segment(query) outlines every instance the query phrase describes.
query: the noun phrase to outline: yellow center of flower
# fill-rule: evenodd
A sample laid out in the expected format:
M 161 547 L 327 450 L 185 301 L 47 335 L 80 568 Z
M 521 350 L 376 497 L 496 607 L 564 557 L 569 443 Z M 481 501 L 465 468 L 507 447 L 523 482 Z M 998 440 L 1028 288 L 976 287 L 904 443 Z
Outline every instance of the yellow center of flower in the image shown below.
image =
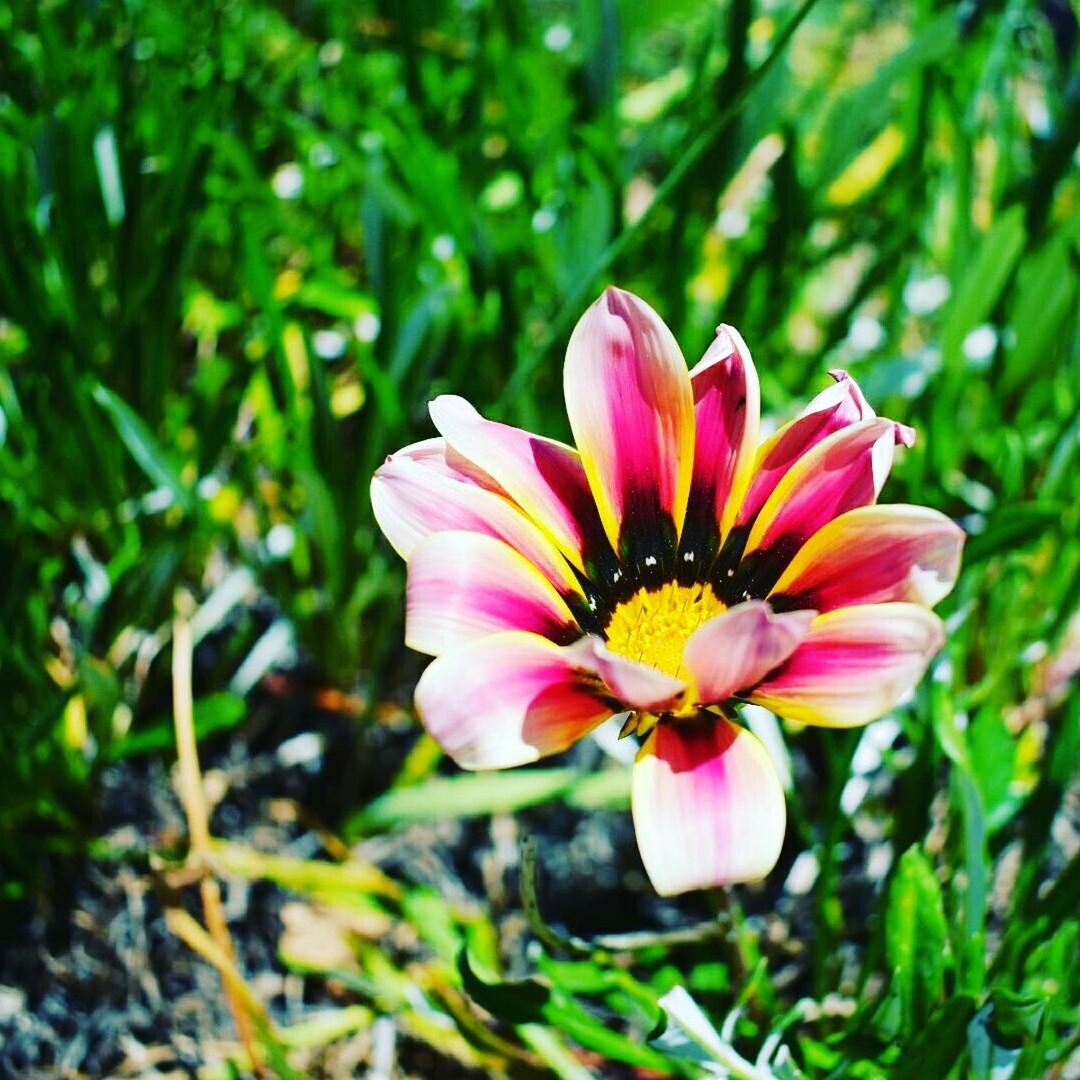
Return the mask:
M 604 631 L 608 645 L 613 651 L 677 677 L 681 674 L 682 653 L 686 641 L 699 626 L 725 610 L 725 606 L 716 596 L 709 583 L 689 586 L 669 583 L 652 590 L 642 589 L 616 607 Z

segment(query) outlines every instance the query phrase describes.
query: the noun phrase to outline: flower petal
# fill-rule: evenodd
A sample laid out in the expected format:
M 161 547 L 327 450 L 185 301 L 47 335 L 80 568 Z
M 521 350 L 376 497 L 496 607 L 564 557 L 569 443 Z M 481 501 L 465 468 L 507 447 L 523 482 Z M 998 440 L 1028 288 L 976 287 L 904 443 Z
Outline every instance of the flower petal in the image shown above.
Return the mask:
M 685 682 L 655 668 L 617 653 L 607 647 L 602 639 L 593 634 L 572 645 L 572 651 L 583 668 L 592 671 L 603 680 L 615 698 L 627 709 L 651 712 L 660 712 L 680 708 L 688 688 Z
M 485 534 L 502 540 L 536 566 L 564 597 L 582 595 L 581 586 L 571 568 L 541 531 L 508 499 L 471 481 L 457 478 L 445 468 L 404 453 L 392 455 L 376 472 L 371 483 L 371 502 L 376 521 L 397 553 L 407 560 L 421 540 L 433 533 L 450 530 L 462 530 Z
M 421 677 L 416 690 L 416 707 L 427 730 L 458 765 L 468 769 L 502 768 L 522 765 L 565 749 L 619 709 L 595 675 L 581 668 L 572 649 L 559 646 L 536 634 L 510 631 L 475 640 L 434 660 Z
M 956 524 L 936 510 L 912 505 L 866 506 L 849 511 L 825 525 L 804 545 L 773 588 L 772 603 L 787 608 L 813 608 L 822 612 L 853 605 L 908 601 L 932 607 L 951 591 L 958 575 L 965 534 Z
M 797 418 L 782 427 L 759 448 L 750 485 L 738 515 L 738 524 L 750 524 L 786 474 L 800 458 L 829 436 L 851 425 L 875 418 L 874 410 L 869 406 L 858 385 L 845 371 L 837 369 L 828 373 L 837 381 L 816 396 Z M 898 441 L 910 446 L 915 436 L 911 429 L 898 424 L 893 427 Z
M 681 547 L 683 559 L 703 566 L 722 543 L 740 507 L 751 475 L 759 429 L 760 397 L 757 374 L 745 342 L 733 327 L 721 325 L 711 346 L 690 374 L 695 406 L 695 439 L 693 475 Z
M 764 746 L 751 732 L 722 717 L 704 713 L 694 720 L 659 723 L 642 748 L 632 771 L 632 808 L 637 840 L 648 877 L 659 894 L 667 896 L 690 890 L 763 878 L 773 867 L 780 853 L 786 824 L 786 808 L 782 787 Z
M 424 466 L 445 477 L 461 482 L 471 483 L 502 495 L 506 494 L 491 476 L 455 452 L 443 437 L 433 437 L 407 446 L 388 457 L 387 461 L 409 460 Z
M 696 703 L 719 704 L 740 690 L 752 687 L 790 656 L 806 635 L 815 615 L 814 611 L 793 611 L 776 615 L 765 601 L 753 600 L 736 606 L 706 622 L 691 635 L 684 647 L 683 660 L 693 679 Z
M 677 343 L 658 315 L 634 294 L 609 287 L 578 322 L 568 345 L 564 375 L 564 386 L 569 420 L 605 530 L 614 550 L 627 562 L 639 567 L 660 567 L 672 561 L 685 514 L 693 464 L 694 414 L 689 374 Z
M 761 589 L 770 588 L 788 561 L 819 528 L 848 510 L 874 502 L 891 468 L 894 444 L 894 424 L 881 418 L 857 423 L 834 433 L 801 457 L 780 481 L 758 515 L 748 537 L 744 559 L 760 550 L 769 555 L 768 567 L 762 568 L 760 557 L 751 565 L 756 582 L 749 589 L 751 595 L 763 595 Z M 771 582 L 763 579 L 766 571 L 773 576 Z M 748 567 L 740 572 L 746 577 Z
M 920 681 L 929 663 L 944 641 L 943 623 L 937 616 L 917 604 L 891 603 L 844 608 L 817 617 L 805 639 L 786 662 L 747 697 L 784 717 L 804 723 L 830 727 L 850 727 L 864 724 L 885 714 Z
M 433 422 L 456 452 L 495 480 L 579 570 L 586 571 L 586 558 L 596 558 L 600 553 L 595 549 L 607 547 L 596 506 L 578 453 L 570 447 L 514 427 L 485 419 L 464 398 L 444 394 L 431 402 L 429 407 Z
M 474 639 L 505 630 L 529 631 L 565 645 L 581 635 L 570 609 L 537 568 L 502 541 L 479 533 L 449 531 L 432 534 L 417 545 L 408 562 L 405 643 L 415 650 L 437 656 Z

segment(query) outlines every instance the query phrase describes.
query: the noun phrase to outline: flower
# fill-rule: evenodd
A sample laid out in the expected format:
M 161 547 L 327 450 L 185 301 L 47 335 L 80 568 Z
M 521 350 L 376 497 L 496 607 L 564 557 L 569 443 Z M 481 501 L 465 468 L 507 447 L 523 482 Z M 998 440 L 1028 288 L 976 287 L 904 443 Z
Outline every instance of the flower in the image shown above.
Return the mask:
M 761 742 L 735 719 L 733 704 L 749 700 L 800 723 L 849 728 L 880 717 L 917 683 L 943 641 L 942 621 L 928 610 L 952 589 L 958 570 L 964 533 L 941 513 L 914 505 L 875 506 L 898 443 L 912 445 L 913 430 L 876 415 L 844 371 L 795 418 L 758 446 L 760 389 L 750 355 L 737 330 L 723 324 L 702 360 L 689 373 L 677 343 L 658 315 L 634 294 L 610 287 L 583 315 L 569 341 L 565 366 L 565 401 L 577 449 L 485 418 L 460 397 L 440 396 L 429 407 L 440 435 L 391 455 L 372 480 L 372 503 L 379 526 L 408 564 L 406 643 L 435 658 L 418 683 L 415 704 L 426 728 L 458 765 L 471 770 L 517 766 L 563 750 L 614 714 L 628 713 L 623 731 L 641 739 L 632 779 L 632 811 L 646 873 L 660 894 L 760 878 L 771 870 L 781 850 L 786 816 L 783 789 Z

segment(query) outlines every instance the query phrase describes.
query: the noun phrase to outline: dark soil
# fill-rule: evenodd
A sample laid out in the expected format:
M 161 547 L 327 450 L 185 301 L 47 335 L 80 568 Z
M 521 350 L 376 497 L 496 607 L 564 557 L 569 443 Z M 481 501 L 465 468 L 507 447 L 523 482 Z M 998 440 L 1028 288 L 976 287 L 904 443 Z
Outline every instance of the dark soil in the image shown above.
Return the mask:
M 213 1060 L 236 1038 L 217 972 L 167 929 L 152 853 L 183 855 L 186 825 L 172 784 L 172 759 L 142 758 L 109 765 L 102 774 L 101 817 L 94 830 L 120 855 L 61 864 L 51 893 L 8 911 L 0 963 L 0 1077 L 184 1077 Z M 517 841 L 525 830 L 539 843 L 541 900 L 547 922 L 580 936 L 685 926 L 714 914 L 700 893 L 676 902 L 660 900 L 649 886 L 637 852 L 630 815 L 620 812 L 583 812 L 555 803 L 519 815 L 417 825 L 364 841 L 361 854 L 398 878 L 434 887 L 451 900 L 481 900 L 500 926 L 510 975 L 530 973 L 524 946 L 530 938 L 516 891 Z M 345 714 L 314 709 L 308 695 L 280 683 L 275 693 L 258 695 L 243 728 L 199 747 L 207 786 L 218 793 L 211 826 L 215 835 L 268 851 L 310 858 L 321 850 L 313 820 L 334 825 L 387 787 L 418 735 L 401 709 L 388 708 L 382 721 L 362 724 Z M 287 970 L 277 955 L 282 909 L 291 898 L 272 884 L 223 880 L 223 898 L 240 968 L 277 1023 L 291 1025 L 317 1009 L 351 1000 L 341 987 Z M 794 996 L 807 992 L 805 958 L 795 944 L 813 938 L 812 899 L 784 891 L 788 872 L 803 842 L 791 827 L 780 865 L 765 887 L 739 891 L 743 909 L 758 917 L 776 981 Z M 851 918 L 847 938 L 854 938 L 882 875 L 867 868 L 868 844 L 853 839 L 844 859 L 840 895 Z M 310 1065 L 310 1076 L 363 1075 L 371 1061 L 371 1034 L 366 1031 Z M 468 1073 L 399 1035 L 395 1053 L 396 1075 L 450 1078 Z M 302 732 L 319 736 L 322 752 L 292 764 L 279 748 Z M 796 756 L 797 784 L 823 786 L 810 740 Z M 601 750 L 588 741 L 565 756 L 585 769 L 599 764 Z M 197 889 L 186 888 L 183 901 L 197 917 Z M 878 786 L 891 774 L 881 772 L 870 795 L 886 795 Z M 282 805 L 302 808 L 303 814 L 281 812 Z
M 217 973 L 164 926 L 160 876 L 151 871 L 151 852 L 182 856 L 187 829 L 172 781 L 173 760 L 155 757 L 120 761 L 102 771 L 98 833 L 118 855 L 58 863 L 48 893 L 8 909 L 0 961 L 0 1078 L 190 1076 L 236 1037 Z M 297 706 L 299 701 L 267 696 L 255 704 L 242 730 L 206 741 L 199 749 L 208 786 L 225 792 L 212 813 L 213 834 L 284 854 L 310 857 L 319 851 L 319 841 L 310 828 L 273 811 L 288 799 L 320 821 L 334 823 L 385 788 L 418 736 L 415 727 L 402 721 L 361 725 L 350 717 Z M 521 814 L 520 825 L 537 837 L 541 847 L 542 899 L 548 920 L 581 936 L 679 924 L 709 916 L 704 901 L 660 902 L 648 887 L 638 856 L 629 814 L 587 813 L 554 804 Z M 452 899 L 482 898 L 495 915 L 522 925 L 516 938 L 525 941 L 514 872 L 505 865 L 507 847 L 516 854 L 518 823 L 503 817 L 414 826 L 364 842 L 363 853 L 393 875 L 437 888 Z M 273 884 L 224 880 L 222 896 L 240 967 L 278 1024 L 293 1024 L 317 1008 L 341 1002 L 320 978 L 290 973 L 276 955 L 286 894 Z M 434 1058 L 429 1048 L 398 1040 L 396 1066 L 402 1075 L 451 1077 L 463 1074 L 460 1066 Z M 282 744 L 302 731 L 319 735 L 323 749 L 315 761 L 288 765 L 277 752 Z M 344 1062 L 314 1064 L 312 1075 L 351 1076 L 363 1058 L 347 1069 Z M 184 889 L 184 904 L 201 920 L 196 889 Z M 599 751 L 589 744 L 574 752 L 582 764 Z M 512 968 L 524 965 L 524 948 L 507 958 Z

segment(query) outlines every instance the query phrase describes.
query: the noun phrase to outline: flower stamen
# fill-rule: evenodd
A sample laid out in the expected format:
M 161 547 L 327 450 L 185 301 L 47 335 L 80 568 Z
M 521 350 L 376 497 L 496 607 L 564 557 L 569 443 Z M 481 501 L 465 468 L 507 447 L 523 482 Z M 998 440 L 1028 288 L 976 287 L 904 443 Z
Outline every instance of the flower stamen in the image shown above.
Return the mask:
M 706 583 L 686 585 L 670 582 L 656 589 L 643 588 L 615 608 L 604 630 L 608 645 L 613 651 L 676 677 L 681 675 L 683 649 L 686 641 L 698 627 L 725 610 L 725 606 L 716 596 L 711 586 Z

